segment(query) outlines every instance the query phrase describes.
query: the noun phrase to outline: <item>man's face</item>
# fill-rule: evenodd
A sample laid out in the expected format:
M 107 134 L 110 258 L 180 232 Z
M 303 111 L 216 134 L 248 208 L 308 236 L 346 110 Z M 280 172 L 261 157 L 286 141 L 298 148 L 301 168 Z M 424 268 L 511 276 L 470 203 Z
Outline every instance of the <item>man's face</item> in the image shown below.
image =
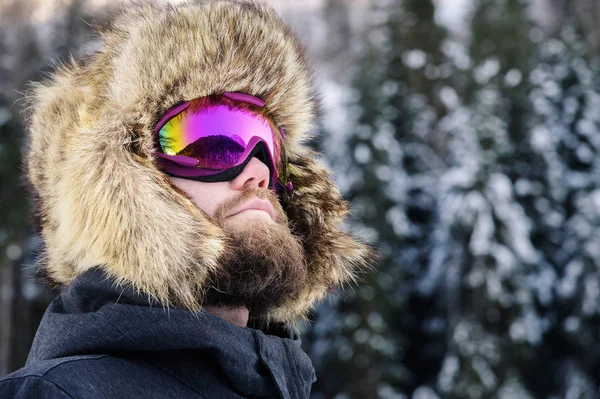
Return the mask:
M 221 260 L 222 265 L 217 276 L 212 276 L 211 287 L 205 296 L 205 304 L 232 306 L 245 306 L 249 308 L 251 317 L 259 317 L 261 313 L 297 295 L 305 288 L 307 273 L 302 245 L 297 237 L 292 234 L 288 226 L 288 219 L 281 206 L 276 195 L 268 186 L 270 175 L 269 168 L 257 158 L 252 158 L 240 174 L 231 181 L 210 183 L 201 182 L 170 176 L 172 183 L 187 194 L 197 206 L 206 212 L 211 219 L 225 231 L 229 238 L 228 249 Z

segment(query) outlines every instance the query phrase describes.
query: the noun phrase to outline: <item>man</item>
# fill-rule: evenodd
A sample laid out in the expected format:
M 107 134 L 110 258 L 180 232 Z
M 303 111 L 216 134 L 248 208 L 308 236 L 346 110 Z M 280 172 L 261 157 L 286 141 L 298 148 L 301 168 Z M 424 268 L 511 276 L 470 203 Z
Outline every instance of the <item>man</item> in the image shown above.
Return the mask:
M 328 292 L 351 279 L 366 265 L 371 250 L 338 228 L 349 210 L 330 176 L 305 143 L 316 109 L 309 68 L 300 42 L 265 3 L 252 0 L 208 0 L 169 6 L 140 5 L 121 14 L 100 34 L 99 49 L 84 60 L 59 68 L 48 81 L 35 85 L 29 96 L 29 141 L 26 156 L 27 172 L 37 204 L 37 214 L 45 247 L 41 263 L 50 280 L 67 288 L 49 307 L 41 323 L 25 367 L 0 380 L 0 398 L 38 398 L 307 398 L 315 378 L 311 362 L 301 349 L 294 323 Z

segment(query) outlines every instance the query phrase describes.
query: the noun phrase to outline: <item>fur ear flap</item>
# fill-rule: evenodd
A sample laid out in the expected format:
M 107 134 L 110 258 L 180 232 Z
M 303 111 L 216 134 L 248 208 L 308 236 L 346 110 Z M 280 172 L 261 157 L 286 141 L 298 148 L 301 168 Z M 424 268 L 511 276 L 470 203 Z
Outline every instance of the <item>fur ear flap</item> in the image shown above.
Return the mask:
M 316 153 L 307 149 L 290 161 L 290 177 L 294 187 L 293 191 L 280 193 L 280 200 L 287 215 L 293 234 L 301 238 L 304 247 L 309 275 L 309 282 L 305 300 L 297 300 L 294 317 L 305 315 L 315 300 L 322 299 L 327 292 L 347 282 L 356 282 L 361 274 L 372 268 L 371 265 L 376 261 L 377 255 L 374 249 L 342 230 L 340 225 L 349 212 L 349 204 L 342 197 L 328 170 L 316 159 Z M 273 318 L 281 319 L 282 315 Z

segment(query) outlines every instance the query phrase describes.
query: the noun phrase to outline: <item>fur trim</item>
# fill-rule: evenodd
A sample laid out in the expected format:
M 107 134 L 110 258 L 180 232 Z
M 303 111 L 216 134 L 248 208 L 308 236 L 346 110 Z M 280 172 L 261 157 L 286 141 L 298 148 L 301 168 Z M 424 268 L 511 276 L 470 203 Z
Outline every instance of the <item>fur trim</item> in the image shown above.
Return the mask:
M 307 253 L 312 283 L 301 298 L 292 298 L 282 307 L 265 316 L 265 320 L 288 323 L 301 316 L 330 289 L 350 279 L 367 261 L 369 249 L 339 229 L 338 225 L 349 211 L 327 171 L 317 163 L 305 144 L 315 119 L 316 100 L 313 94 L 311 74 L 302 45 L 268 5 L 255 0 L 208 0 L 169 6 L 143 4 L 116 17 L 109 27 L 100 33 L 101 49 L 84 60 L 59 67 L 48 81 L 34 84 L 29 94 L 29 141 L 25 162 L 29 179 L 32 185 L 45 248 L 41 261 L 49 277 L 61 284 L 67 284 L 78 274 L 99 265 L 111 276 L 151 295 L 165 305 L 177 304 L 193 310 L 198 309 L 208 275 L 219 267 L 219 259 L 226 247 L 225 235 L 184 193 L 178 190 L 158 168 L 152 146 L 152 131 L 160 116 L 174 104 L 197 97 L 229 91 L 242 91 L 262 98 L 275 122 L 286 130 L 286 148 L 291 164 L 291 177 L 296 190 L 280 198 L 294 232 L 301 236 Z

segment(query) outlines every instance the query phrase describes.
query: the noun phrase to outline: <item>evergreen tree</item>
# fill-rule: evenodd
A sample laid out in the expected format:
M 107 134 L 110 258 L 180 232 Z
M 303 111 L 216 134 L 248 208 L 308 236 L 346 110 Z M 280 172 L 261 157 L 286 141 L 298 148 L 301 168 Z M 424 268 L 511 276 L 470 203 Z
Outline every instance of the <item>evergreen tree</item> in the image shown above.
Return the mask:
M 576 33 L 576 25 L 572 22 L 564 27 L 557 38 L 549 40 L 540 47 L 539 61 L 529 77 L 532 85 L 530 96 L 533 111 L 531 145 L 543 161 L 545 168 L 536 180 L 521 180 L 521 196 L 529 205 L 529 211 L 537 223 L 532 240 L 543 256 L 538 273 L 529 277 L 535 289 L 539 311 L 545 323 L 544 344 L 538 350 L 538 360 L 528 373 L 531 381 L 544 382 L 538 394 L 552 394 L 562 397 L 598 397 L 600 380 L 598 373 L 600 362 L 599 337 L 600 287 L 598 238 L 599 218 L 599 188 L 600 118 L 597 111 L 600 104 L 600 68 L 597 61 L 587 58 L 590 54 L 583 38 Z M 549 382 L 545 377 L 549 375 L 555 376 Z
M 437 380 L 437 391 L 448 398 L 480 398 L 501 397 L 512 391 L 527 395 L 519 368 L 519 361 L 533 354 L 533 347 L 541 341 L 541 330 L 532 295 L 527 283 L 528 272 L 538 263 L 538 253 L 531 241 L 532 222 L 515 196 L 513 176 L 525 173 L 523 165 L 532 160 L 522 144 L 527 141 L 527 83 L 522 81 L 530 69 L 532 48 L 529 38 L 530 23 L 527 18 L 525 4 L 517 0 L 492 1 L 483 0 L 475 2 L 471 22 L 471 40 L 468 49 L 471 67 L 468 71 L 470 75 L 461 94 L 464 103 L 439 124 L 448 137 L 448 171 L 440 176 L 439 219 L 433 235 L 436 240 L 427 273 L 419 286 L 427 292 L 435 291 L 440 305 L 446 307 L 449 347 Z
M 600 293 L 593 241 L 597 222 L 594 197 L 598 185 L 595 138 L 600 132 L 597 116 L 591 110 L 598 105 L 598 70 L 582 57 L 583 43 L 576 39 L 573 28 L 566 29 L 560 40 L 551 39 L 532 50 L 532 26 L 526 22 L 524 4 L 516 1 L 492 2 L 481 1 L 473 16 L 473 40 L 470 51 L 474 67 L 472 84 L 464 96 L 467 102 L 441 122 L 450 137 L 449 149 L 451 169 L 441 178 L 440 221 L 436 227 L 436 242 L 428 278 L 422 281 L 423 287 L 438 292 L 440 303 L 448 304 L 449 346 L 438 380 L 437 389 L 445 397 L 470 398 L 597 397 L 598 375 L 597 335 L 592 332 L 598 330 L 596 307 Z M 490 15 L 499 18 L 497 23 L 489 20 Z
M 328 149 L 326 154 L 333 159 L 345 195 L 352 201 L 355 219 L 352 227 L 363 232 L 379 247 L 382 257 L 380 268 L 364 285 L 348 292 L 344 298 L 321 306 L 309 335 L 311 354 L 319 375 L 326 376 L 314 386 L 314 397 L 389 397 L 410 393 L 423 383 L 433 380 L 444 348 L 443 343 L 443 322 L 431 307 L 431 299 L 412 296 L 414 280 L 426 263 L 430 245 L 428 233 L 434 220 L 435 198 L 430 189 L 434 185 L 429 172 L 442 167 L 435 149 L 437 143 L 430 133 L 432 125 L 444 110 L 438 94 L 450 72 L 443 63 L 440 48 L 445 33 L 434 23 L 434 8 L 431 1 L 380 2 L 374 5 L 361 65 L 354 87 L 352 109 L 355 129 L 340 148 Z
M 315 397 L 332 397 L 341 391 L 340 397 L 490 398 L 595 397 L 598 393 L 597 321 L 600 293 L 597 262 L 598 184 L 596 159 L 598 126 L 598 68 L 581 56 L 585 46 L 571 28 L 564 31 L 561 39 L 543 41 L 528 14 L 528 4 L 519 0 L 475 1 L 467 44 L 446 37 L 435 25 L 425 2 L 388 2 L 375 6 L 373 28 L 368 31 L 363 63 L 354 86 L 356 101 L 351 105 L 356 125 L 343 148 L 331 151 L 346 195 L 352 200 L 356 218 L 354 225 L 379 245 L 383 257 L 379 272 L 354 293 L 320 308 L 313 331 L 317 350 L 311 354 L 325 380 L 316 386 Z

